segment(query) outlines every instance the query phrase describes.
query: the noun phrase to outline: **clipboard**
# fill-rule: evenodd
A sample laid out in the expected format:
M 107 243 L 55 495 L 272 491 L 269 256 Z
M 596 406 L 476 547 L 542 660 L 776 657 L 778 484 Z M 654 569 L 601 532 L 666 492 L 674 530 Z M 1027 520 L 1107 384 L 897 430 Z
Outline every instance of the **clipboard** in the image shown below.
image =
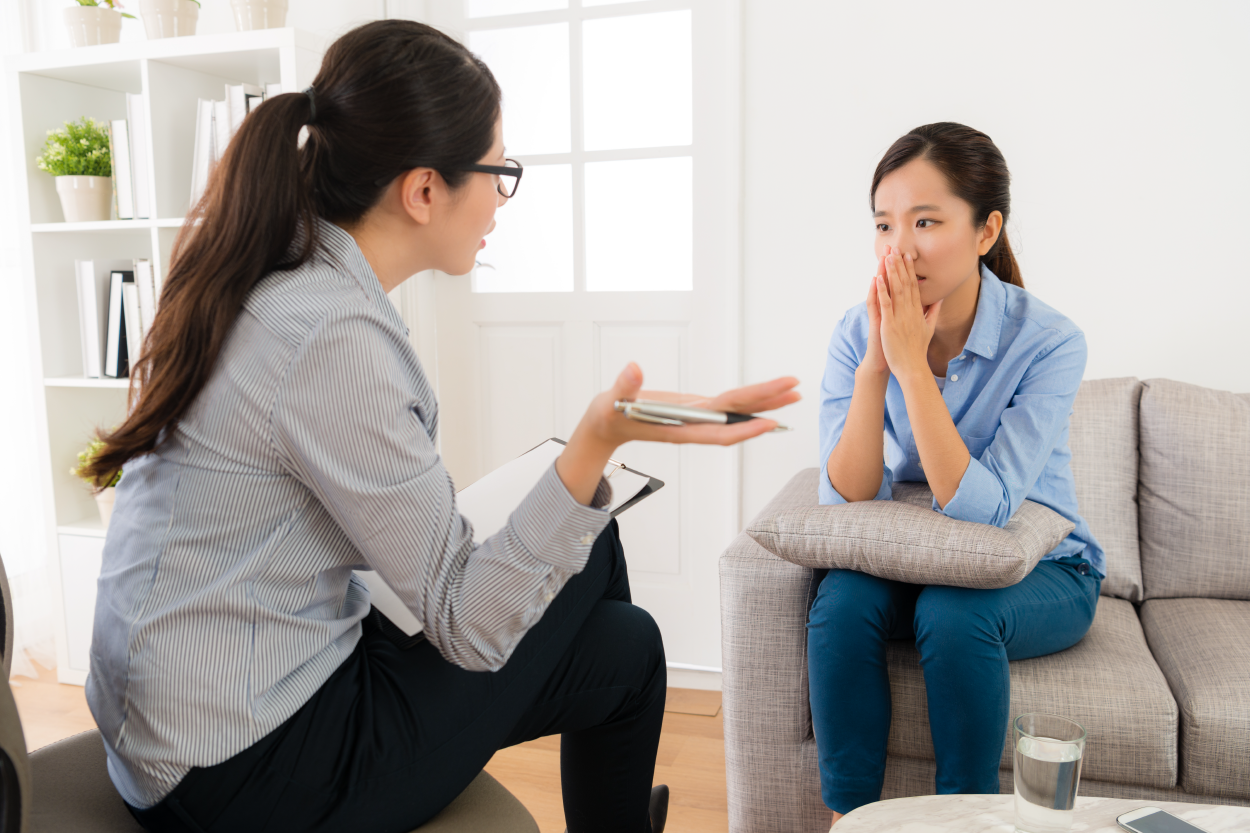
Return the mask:
M 611 473 L 605 475 L 611 484 L 612 475 L 619 471 L 624 471 L 648 479 L 646 485 L 632 497 L 621 505 L 610 511 L 610 516 L 614 518 L 664 487 L 665 482 L 651 476 L 630 468 L 624 464 L 609 458 L 609 465 L 614 467 Z M 561 445 L 567 445 L 567 442 L 558 438 L 552 437 L 547 441 L 559 443 Z M 536 446 L 529 451 L 532 451 L 540 446 Z
M 366 619 L 370 626 L 379 629 L 393 644 L 402 649 L 411 648 L 426 640 L 421 624 L 412 614 L 397 594 L 374 571 L 355 571 L 351 579 L 363 583 L 369 591 L 372 608 Z M 627 490 L 636 489 L 631 496 L 609 510 L 610 516 L 614 518 L 665 486 L 663 481 L 630 468 L 615 460 L 610 460 L 603 474 L 611 484 L 614 476 L 621 472 L 629 473 Z M 522 499 L 529 491 L 521 492 L 526 486 L 517 485 L 532 475 L 534 479 L 528 490 L 548 471 L 555 458 L 543 455 L 522 466 L 528 473 L 519 481 L 514 480 L 507 488 L 517 490 L 516 499 Z M 485 523 L 489 527 L 482 539 L 477 538 L 478 529 L 475 522 L 475 540 L 482 540 L 501 529 L 515 507 L 509 500 L 498 505 L 491 504 L 486 515 L 495 515 Z M 458 492 L 458 501 L 489 478 L 551 442 L 566 446 L 566 441 L 552 437 Z M 466 514 L 470 521 L 474 520 L 472 514 Z M 640 478 L 646 481 L 639 485 Z

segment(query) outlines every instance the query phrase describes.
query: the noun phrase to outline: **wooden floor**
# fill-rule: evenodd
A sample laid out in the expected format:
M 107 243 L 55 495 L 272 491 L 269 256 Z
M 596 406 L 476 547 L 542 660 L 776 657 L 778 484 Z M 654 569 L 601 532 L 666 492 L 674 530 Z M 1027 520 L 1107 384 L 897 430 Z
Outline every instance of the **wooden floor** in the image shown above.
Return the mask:
M 719 692 L 670 688 L 656 768 L 655 782 L 669 784 L 671 793 L 668 830 L 677 833 L 720 833 L 727 830 L 723 724 Z M 561 833 L 565 830 L 560 794 L 558 737 L 550 737 L 501 751 L 492 758 L 486 769 L 518 797 L 535 817 L 543 833 Z M 29 750 L 95 727 L 81 687 L 57 684 L 54 671 L 41 671 L 39 681 L 21 677 L 11 683 Z

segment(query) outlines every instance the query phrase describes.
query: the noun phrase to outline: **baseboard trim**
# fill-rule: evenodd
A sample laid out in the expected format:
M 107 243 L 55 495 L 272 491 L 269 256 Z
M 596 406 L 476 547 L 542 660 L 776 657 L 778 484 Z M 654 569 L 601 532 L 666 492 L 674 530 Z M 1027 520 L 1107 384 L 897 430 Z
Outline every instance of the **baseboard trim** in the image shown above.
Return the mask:
M 722 674 L 720 668 L 698 666 L 682 663 L 668 662 L 668 686 L 676 688 L 683 688 L 718 691 L 722 691 Z

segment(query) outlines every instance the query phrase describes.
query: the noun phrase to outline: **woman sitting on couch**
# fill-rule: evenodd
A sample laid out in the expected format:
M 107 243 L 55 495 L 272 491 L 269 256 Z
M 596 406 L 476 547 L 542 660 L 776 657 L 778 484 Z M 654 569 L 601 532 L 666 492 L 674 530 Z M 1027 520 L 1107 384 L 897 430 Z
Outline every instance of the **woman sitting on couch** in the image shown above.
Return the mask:
M 810 694 L 823 797 L 834 818 L 881 797 L 891 712 L 885 641 L 915 637 L 925 678 L 939 793 L 998 793 L 1000 757 L 1009 723 L 1009 661 L 1065 650 L 1082 638 L 1092 623 L 1105 566 L 1103 552 L 1078 512 L 1068 441 L 1069 418 L 1088 355 L 1083 333 L 1072 321 L 1026 292 L 1004 228 L 1010 209 L 1009 174 L 1002 154 L 987 135 L 960 124 L 940 123 L 917 128 L 895 142 L 875 168 L 871 193 L 879 265 L 865 302 L 848 311 L 833 333 L 821 392 L 821 504 L 890 499 L 893 481 L 928 481 L 936 510 L 955 519 L 1003 527 L 1026 498 L 1049 507 L 1074 522 L 1075 530 L 1017 585 L 993 590 L 906 584 L 848 570 L 830 570 L 821 582 L 808 622 Z

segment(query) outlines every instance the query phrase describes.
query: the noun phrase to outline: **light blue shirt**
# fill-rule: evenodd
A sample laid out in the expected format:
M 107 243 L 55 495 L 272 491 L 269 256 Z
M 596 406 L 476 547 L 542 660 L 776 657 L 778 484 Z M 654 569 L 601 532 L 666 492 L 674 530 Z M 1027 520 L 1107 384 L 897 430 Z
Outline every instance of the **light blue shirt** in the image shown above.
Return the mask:
M 1086 367 L 1087 347 L 1083 333 L 1074 323 L 1021 288 L 1003 283 L 982 265 L 980 293 L 974 323 L 963 352 L 950 361 L 941 395 L 972 458 L 954 496 L 943 509 L 934 501 L 933 508 L 951 518 L 1004 527 L 1025 499 L 1044 505 L 1074 522 L 1075 530 L 1044 558 L 1084 557 L 1101 576 L 1106 574 L 1104 552 L 1079 513 L 1068 443 L 1070 414 Z M 862 303 L 848 311 L 832 334 L 821 392 L 820 427 L 820 503 L 826 505 L 847 503 L 829 481 L 825 465 L 844 428 L 854 388 L 854 373 L 866 353 L 868 330 L 867 306 Z M 891 375 L 886 394 L 884 472 L 876 500 L 891 500 L 893 482 L 926 482 L 899 382 Z

